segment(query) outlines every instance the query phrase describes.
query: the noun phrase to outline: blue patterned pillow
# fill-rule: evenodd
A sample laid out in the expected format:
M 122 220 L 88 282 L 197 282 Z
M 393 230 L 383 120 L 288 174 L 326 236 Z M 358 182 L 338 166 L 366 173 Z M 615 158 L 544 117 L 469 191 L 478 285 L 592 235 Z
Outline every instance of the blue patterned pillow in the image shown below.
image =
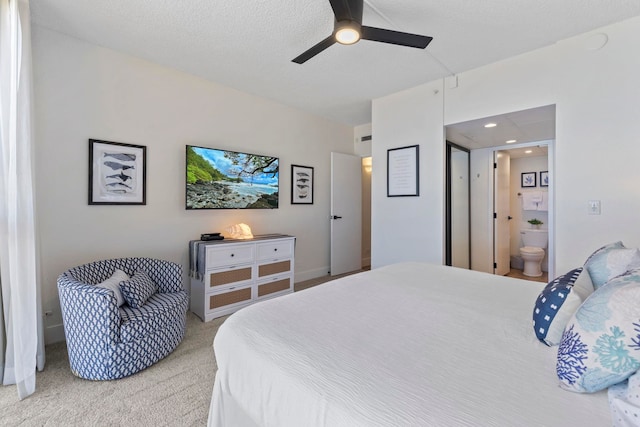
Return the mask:
M 580 296 L 574 291 L 573 286 L 583 270 L 582 266 L 573 270 L 553 280 L 546 286 L 538 297 L 536 301 L 533 313 L 533 327 L 537 338 L 548 346 L 556 345 L 560 343 L 565 326 L 582 302 Z
M 640 269 L 636 269 L 613 279 L 589 296 L 568 323 L 559 346 L 556 371 L 562 387 L 568 390 L 578 392 L 596 392 L 625 380 L 640 368 Z
M 130 279 L 120 282 L 120 289 L 127 304 L 133 308 L 140 308 L 148 299 L 152 295 L 157 292 L 157 285 L 151 280 L 146 272 L 139 269 Z
M 640 267 L 640 251 L 636 248 L 626 248 L 620 241 L 603 246 L 596 251 L 585 261 L 585 267 L 588 271 L 595 289 L 599 288 L 612 278 L 622 274 L 629 270 Z

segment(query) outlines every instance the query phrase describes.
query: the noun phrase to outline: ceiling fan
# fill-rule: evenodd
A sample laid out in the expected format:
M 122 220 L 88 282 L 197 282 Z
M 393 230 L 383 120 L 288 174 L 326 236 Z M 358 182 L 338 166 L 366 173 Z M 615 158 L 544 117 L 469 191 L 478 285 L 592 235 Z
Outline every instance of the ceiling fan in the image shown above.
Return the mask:
M 424 49 L 431 42 L 432 37 L 425 36 L 366 26 L 362 25 L 363 6 L 364 0 L 329 0 L 335 16 L 334 30 L 331 35 L 291 61 L 296 63 L 302 64 L 337 42 L 344 45 L 353 44 L 362 39 Z

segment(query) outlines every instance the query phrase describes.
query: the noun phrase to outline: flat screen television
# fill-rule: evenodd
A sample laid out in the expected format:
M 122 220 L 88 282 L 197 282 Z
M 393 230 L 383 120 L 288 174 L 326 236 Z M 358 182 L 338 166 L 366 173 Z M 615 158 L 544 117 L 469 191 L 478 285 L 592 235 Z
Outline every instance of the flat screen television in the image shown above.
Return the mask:
M 273 209 L 278 208 L 279 162 L 276 157 L 187 145 L 186 150 L 186 209 Z

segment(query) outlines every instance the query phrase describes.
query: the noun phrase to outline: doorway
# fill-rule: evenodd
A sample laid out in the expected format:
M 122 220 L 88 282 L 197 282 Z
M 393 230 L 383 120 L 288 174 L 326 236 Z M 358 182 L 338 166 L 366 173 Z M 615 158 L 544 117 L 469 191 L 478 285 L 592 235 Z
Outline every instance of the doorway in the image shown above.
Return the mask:
M 516 145 L 509 149 L 495 149 L 494 154 L 494 274 L 512 276 L 537 281 L 547 282 L 549 267 L 549 244 L 542 248 L 546 253 L 540 264 L 542 275 L 536 277 L 524 276 L 524 262 L 519 248 L 524 247 L 523 234 L 534 229 L 548 237 L 550 217 L 549 196 L 552 189 L 549 177 L 549 146 L 554 141 L 541 141 L 533 144 Z M 530 204 L 529 200 L 540 200 Z
M 496 252 L 508 253 L 510 258 L 517 253 L 516 242 L 520 243 L 521 239 L 520 229 L 530 225 L 528 216 L 522 213 L 516 221 L 514 215 L 506 213 L 514 219 L 507 220 L 509 235 L 508 252 L 503 249 L 496 249 L 496 237 L 504 235 L 497 231 L 495 198 L 496 194 L 494 175 L 497 151 L 508 151 L 514 163 L 513 150 L 547 150 L 546 166 L 530 166 L 531 170 L 516 172 L 535 172 L 538 185 L 542 171 L 549 184 L 543 189 L 537 186 L 537 191 L 546 191 L 548 199 L 548 210 L 545 214 L 548 232 L 548 247 L 544 263 L 550 277 L 554 274 L 554 269 L 553 176 L 553 156 L 555 144 L 555 104 L 448 125 L 445 128 L 446 140 L 469 150 L 470 169 L 469 187 L 470 201 L 467 212 L 470 219 L 470 269 L 494 274 L 498 273 L 496 263 Z M 509 210 L 519 202 L 518 193 L 522 194 L 520 187 L 520 176 L 515 177 L 516 173 L 513 169 L 509 175 Z M 451 240 L 451 249 L 445 247 L 445 254 L 454 253 L 456 244 Z M 455 209 L 448 199 L 445 204 L 448 209 Z M 540 216 L 536 211 L 530 214 Z M 449 221 L 447 212 L 445 221 Z M 534 153 L 522 153 L 528 155 Z

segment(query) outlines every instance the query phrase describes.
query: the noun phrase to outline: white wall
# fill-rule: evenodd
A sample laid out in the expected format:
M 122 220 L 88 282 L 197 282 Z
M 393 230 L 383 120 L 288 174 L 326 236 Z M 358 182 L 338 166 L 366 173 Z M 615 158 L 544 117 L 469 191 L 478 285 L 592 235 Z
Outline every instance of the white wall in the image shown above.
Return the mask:
M 559 274 L 583 263 L 591 251 L 606 243 L 620 239 L 628 246 L 640 246 L 640 230 L 637 226 L 636 214 L 640 209 L 640 170 L 637 166 L 640 155 L 640 146 L 637 142 L 640 131 L 640 86 L 638 79 L 640 70 L 640 17 L 598 30 L 608 35 L 609 43 L 600 50 L 587 50 L 590 34 L 582 35 L 530 53 L 458 75 L 459 87 L 451 89 L 441 81 L 373 100 L 374 165 L 385 160 L 386 148 L 409 141 L 422 141 L 421 157 L 431 159 L 421 164 L 421 180 L 433 188 L 410 205 L 385 198 L 385 169 L 373 168 L 373 203 L 374 229 L 372 246 L 374 265 L 384 265 L 399 259 L 415 259 L 417 247 L 429 259 L 439 263 L 443 249 L 440 233 L 444 220 L 441 205 L 443 199 L 442 172 L 444 139 L 442 135 L 444 125 L 546 105 L 556 104 L 556 141 L 553 166 L 555 185 L 555 226 L 556 270 Z M 587 215 L 587 200 L 602 200 L 602 216 Z M 391 232 L 399 228 L 419 230 L 415 235 L 396 236 Z M 447 86 L 444 99 L 428 89 Z M 474 217 L 472 227 L 483 225 L 484 219 Z M 476 176 L 472 169 L 472 192 L 474 182 L 486 178 Z
M 372 150 L 372 268 L 404 260 L 428 261 L 438 263 L 443 263 L 444 221 L 444 134 L 442 102 L 442 82 L 433 82 L 374 101 L 372 108 L 373 145 Z M 387 149 L 419 144 L 419 183 L 420 195 L 416 197 L 386 197 Z
M 354 129 L 186 74 L 33 26 L 36 133 L 37 204 L 43 286 L 43 309 L 54 313 L 46 319 L 47 343 L 61 339 L 61 321 L 56 285 L 57 276 L 70 267 L 95 260 L 113 257 L 140 256 L 156 257 L 180 263 L 188 268 L 188 240 L 196 239 L 204 232 L 221 231 L 233 223 L 244 222 L 251 226 L 255 234 L 284 233 L 296 236 L 296 281 L 327 274 L 329 263 L 329 211 L 330 151 L 353 153 Z M 280 158 L 280 207 L 276 210 L 185 210 L 185 144 L 273 155 Z M 88 142 L 90 138 L 147 146 L 147 206 L 91 206 L 87 204 Z M 292 163 L 315 167 L 314 205 L 290 205 L 290 167 Z
M 540 156 L 515 158 L 511 158 L 510 190 L 510 208 L 512 219 L 510 223 L 510 234 L 511 238 L 510 247 L 510 255 L 519 255 L 519 249 L 522 245 L 520 230 L 531 228 L 531 226 L 527 221 L 535 218 L 543 222 L 541 229 L 547 229 L 549 224 L 548 215 L 548 211 L 539 211 L 523 210 L 522 196 L 518 196 L 518 192 L 522 194 L 533 191 L 537 192 L 548 193 L 548 187 L 540 187 L 540 171 L 548 170 L 548 156 Z M 536 172 L 536 188 L 521 188 L 521 174 L 527 172 Z

